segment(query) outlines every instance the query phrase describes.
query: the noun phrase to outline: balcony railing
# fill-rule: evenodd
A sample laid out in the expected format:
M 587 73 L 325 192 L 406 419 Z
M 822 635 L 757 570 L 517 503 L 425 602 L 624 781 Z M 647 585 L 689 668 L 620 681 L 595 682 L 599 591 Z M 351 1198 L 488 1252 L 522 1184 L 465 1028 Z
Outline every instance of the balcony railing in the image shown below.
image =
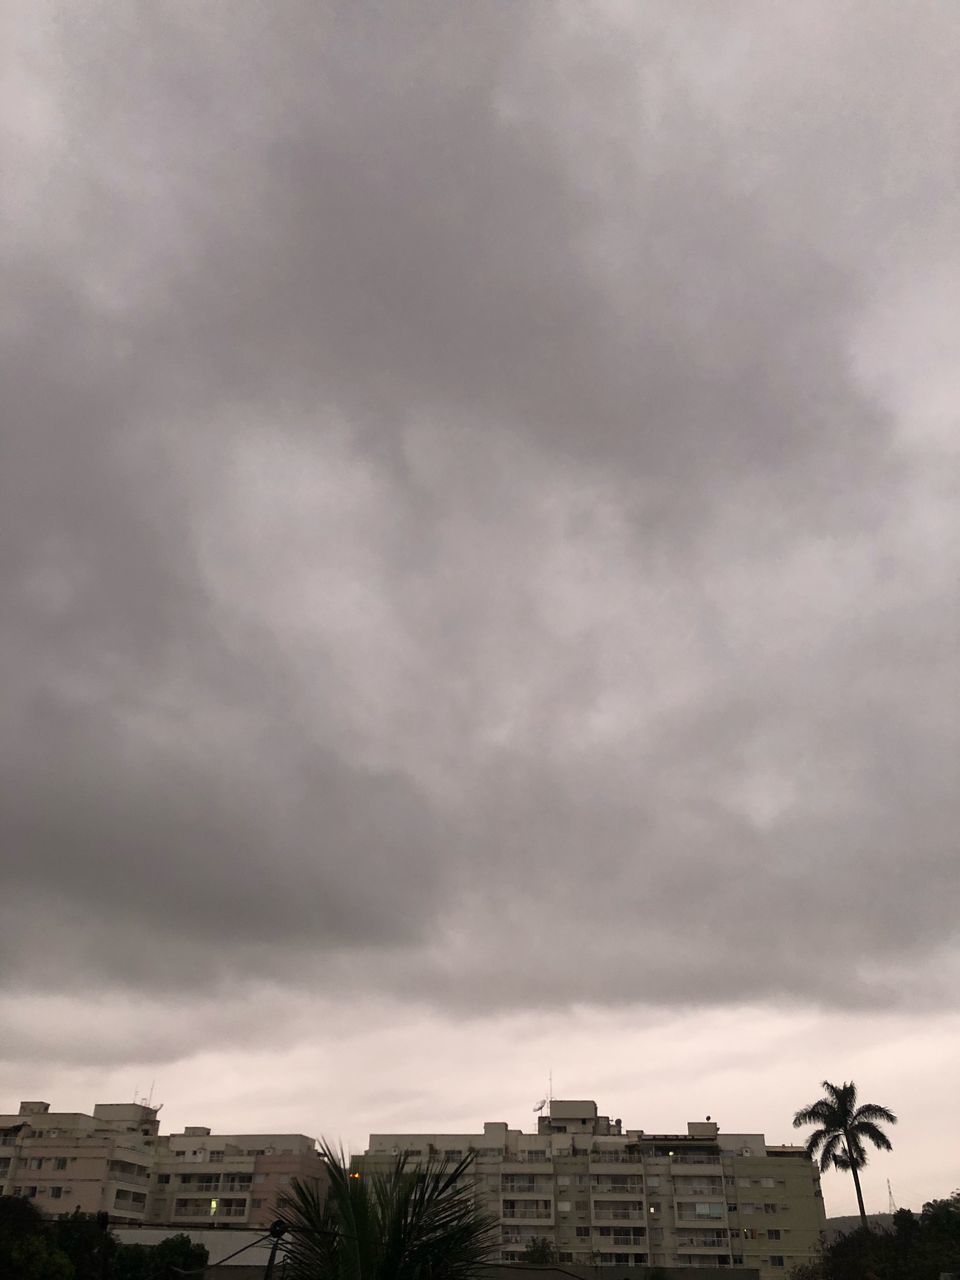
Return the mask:
M 550 1222 L 553 1218 L 553 1210 L 535 1210 L 517 1206 L 512 1211 L 503 1211 L 502 1218 L 506 1221 L 537 1221 Z
M 644 1214 L 642 1209 L 609 1209 L 595 1204 L 593 1214 L 595 1220 L 632 1221 L 639 1221 L 644 1220 Z

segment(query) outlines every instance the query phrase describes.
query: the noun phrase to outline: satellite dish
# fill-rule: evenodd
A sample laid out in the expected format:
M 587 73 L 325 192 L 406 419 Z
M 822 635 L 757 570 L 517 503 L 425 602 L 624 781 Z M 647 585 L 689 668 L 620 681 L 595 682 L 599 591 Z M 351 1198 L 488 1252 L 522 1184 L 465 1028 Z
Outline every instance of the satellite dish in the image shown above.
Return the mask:
M 534 1112 L 542 1112 L 542 1111 L 546 1105 L 547 1099 L 542 1099 L 533 1108 Z

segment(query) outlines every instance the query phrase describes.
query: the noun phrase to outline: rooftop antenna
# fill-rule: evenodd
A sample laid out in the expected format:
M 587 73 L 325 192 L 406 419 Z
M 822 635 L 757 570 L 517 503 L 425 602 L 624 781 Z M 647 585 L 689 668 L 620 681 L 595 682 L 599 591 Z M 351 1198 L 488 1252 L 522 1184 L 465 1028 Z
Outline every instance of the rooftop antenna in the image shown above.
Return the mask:
M 549 1096 L 549 1100 L 552 1104 L 553 1098 L 553 1088 L 552 1067 L 549 1073 L 549 1087 L 548 1092 Z
M 154 1092 L 155 1084 L 155 1078 L 151 1083 L 149 1095 L 145 1101 L 148 1108 L 152 1108 L 152 1100 Z
M 894 1197 L 889 1177 L 887 1180 L 888 1198 L 888 1211 L 890 1214 L 894 1214 L 899 1210 Z

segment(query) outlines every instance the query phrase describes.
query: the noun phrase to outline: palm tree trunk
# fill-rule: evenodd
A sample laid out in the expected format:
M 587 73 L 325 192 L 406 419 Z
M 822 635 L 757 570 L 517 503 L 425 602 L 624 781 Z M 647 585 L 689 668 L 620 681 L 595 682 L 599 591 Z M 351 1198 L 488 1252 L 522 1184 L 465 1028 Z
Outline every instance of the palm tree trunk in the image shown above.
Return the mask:
M 851 1171 L 854 1181 L 861 1221 L 863 1229 L 869 1230 L 859 1177 L 858 1169 L 852 1155 L 852 1148 L 846 1134 L 845 1137 L 845 1145 Z

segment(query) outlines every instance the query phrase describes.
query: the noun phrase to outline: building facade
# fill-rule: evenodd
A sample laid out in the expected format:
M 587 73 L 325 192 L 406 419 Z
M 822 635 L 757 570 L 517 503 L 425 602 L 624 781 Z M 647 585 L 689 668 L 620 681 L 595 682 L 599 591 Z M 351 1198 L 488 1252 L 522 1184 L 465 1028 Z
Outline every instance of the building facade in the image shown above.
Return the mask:
M 490 1121 L 476 1134 L 372 1134 L 365 1154 L 354 1161 L 358 1172 L 386 1169 L 401 1152 L 414 1164 L 433 1156 L 455 1161 L 470 1151 L 476 1154 L 473 1175 L 478 1202 L 499 1220 L 502 1262 L 520 1261 L 529 1241 L 546 1239 L 556 1252 L 558 1262 L 582 1266 L 754 1267 L 765 1280 L 783 1275 L 818 1256 L 825 1219 L 818 1169 L 800 1147 L 768 1145 L 763 1134 L 725 1134 L 712 1120 L 688 1123 L 686 1134 L 649 1134 L 641 1130 L 623 1130 L 621 1120 L 599 1115 L 595 1101 L 553 1101 L 540 1117 L 535 1135 Z
M 17 1115 L 0 1115 L 0 1193 L 28 1197 L 47 1215 L 106 1212 L 113 1223 L 130 1226 L 160 1224 L 185 1229 L 216 1226 L 263 1228 L 273 1221 L 291 1179 L 327 1181 L 327 1173 L 314 1139 L 298 1134 L 213 1135 L 209 1128 L 188 1128 L 181 1134 L 160 1135 L 156 1109 L 140 1104 L 96 1104 L 92 1114 L 51 1112 L 46 1102 L 22 1102 Z

